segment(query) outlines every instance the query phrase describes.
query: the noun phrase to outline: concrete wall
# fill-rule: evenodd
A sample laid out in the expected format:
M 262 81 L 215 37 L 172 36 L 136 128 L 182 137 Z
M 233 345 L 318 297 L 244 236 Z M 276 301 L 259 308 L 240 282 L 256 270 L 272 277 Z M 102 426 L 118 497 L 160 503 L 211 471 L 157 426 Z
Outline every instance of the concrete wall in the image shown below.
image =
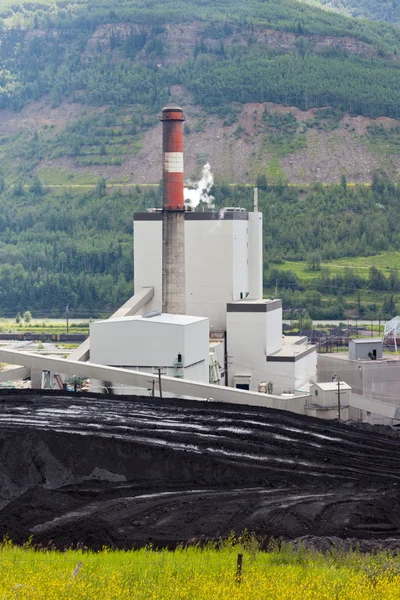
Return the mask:
M 263 298 L 263 228 L 262 213 L 258 212 L 252 212 L 248 214 L 248 234 L 249 264 L 249 298 L 254 299 Z
M 255 391 L 258 390 L 258 384 L 266 380 L 266 356 L 267 334 L 267 312 L 227 312 L 227 321 L 228 357 L 229 365 L 228 369 L 229 375 L 229 385 L 233 387 L 234 383 L 233 377 L 238 374 L 246 374 L 251 375 L 251 389 Z
M 118 395 L 135 395 L 152 396 L 153 391 L 152 380 L 156 372 L 154 368 L 148 367 L 128 367 L 133 371 L 139 371 L 150 374 L 145 387 L 115 383 L 99 380 L 91 380 L 91 391 L 95 393 L 112 393 Z M 209 366 L 208 361 L 204 360 L 200 362 L 189 366 L 183 369 L 183 378 L 195 382 L 204 383 L 208 383 L 209 371 Z M 172 378 L 176 377 L 174 367 L 166 367 L 162 369 L 163 375 Z M 158 377 L 156 377 L 154 389 L 156 397 L 159 396 L 159 392 Z M 166 391 L 162 394 L 165 398 L 177 397 L 175 393 Z M 191 398 L 195 397 L 186 395 L 178 397 Z
M 249 239 L 248 234 L 248 221 L 242 221 L 232 221 L 232 254 L 233 262 L 231 266 L 232 276 L 232 290 L 231 295 L 232 299 L 227 299 L 225 303 L 225 307 L 228 302 L 244 299 L 249 295 L 249 258 L 248 243 Z
M 266 351 L 267 355 L 273 354 L 282 348 L 282 307 L 279 307 L 274 310 L 267 313 L 267 324 Z
M 353 393 L 363 395 L 363 379 L 362 364 L 354 361 L 350 361 L 330 355 L 326 355 L 322 353 L 317 355 L 317 382 L 325 382 L 332 381 L 332 379 L 335 375 L 341 380 L 346 382 L 352 389 Z
M 318 408 L 311 406 L 305 406 L 305 414 L 308 416 L 314 417 L 326 420 L 338 419 L 338 412 L 337 407 Z M 341 408 L 341 421 L 356 420 L 361 420 L 359 419 L 354 419 L 351 414 L 351 408 L 347 406 Z
M 210 320 L 210 325 L 214 331 L 226 330 L 226 304 L 240 299 L 241 293 L 244 298 L 248 291 L 248 220 L 229 220 L 219 219 L 217 220 L 189 220 L 185 221 L 186 267 L 186 299 L 187 313 L 192 315 L 207 316 Z
M 264 381 L 273 381 L 273 393 L 281 394 L 285 392 L 292 393 L 303 388 L 307 384 L 309 384 L 311 380 L 315 380 L 316 366 L 316 353 L 315 351 L 302 357 L 296 356 L 296 361 L 288 361 L 284 360 L 278 361 L 267 361 L 265 368 L 265 377 Z
M 295 365 L 295 389 L 301 389 L 304 385 L 316 380 L 317 356 L 316 350 L 296 360 Z
M 351 386 L 354 394 L 369 397 L 400 406 L 400 360 L 396 359 L 391 360 L 371 361 L 354 361 L 337 358 L 333 355 L 318 354 L 317 381 L 331 381 L 334 374 Z

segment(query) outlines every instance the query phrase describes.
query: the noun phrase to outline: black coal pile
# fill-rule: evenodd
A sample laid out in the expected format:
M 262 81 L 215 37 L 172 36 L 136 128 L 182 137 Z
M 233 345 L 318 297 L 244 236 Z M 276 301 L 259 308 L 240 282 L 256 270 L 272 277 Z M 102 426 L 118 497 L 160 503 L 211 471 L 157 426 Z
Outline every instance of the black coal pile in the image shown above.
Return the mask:
M 0 536 L 8 535 L 15 543 L 24 543 L 32 534 L 34 543 L 62 548 L 80 544 L 95 549 L 104 546 L 128 548 L 149 544 L 172 547 L 181 542 L 212 540 L 246 529 L 268 539 L 272 537 L 367 540 L 373 545 L 390 538 L 391 547 L 400 543 L 400 433 L 391 429 L 322 421 L 281 411 L 202 402 L 140 398 L 106 399 L 72 396 L 29 395 L 16 393 L 0 397 Z

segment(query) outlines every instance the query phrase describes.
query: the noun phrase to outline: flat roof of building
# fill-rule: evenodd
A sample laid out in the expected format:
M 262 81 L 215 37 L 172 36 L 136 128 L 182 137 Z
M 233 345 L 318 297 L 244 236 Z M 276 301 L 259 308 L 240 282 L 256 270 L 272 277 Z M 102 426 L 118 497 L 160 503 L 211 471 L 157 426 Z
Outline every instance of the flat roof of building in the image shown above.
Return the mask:
M 285 345 L 293 345 L 306 344 L 307 342 L 307 336 L 285 336 L 285 334 L 282 338 L 282 343 Z
M 383 343 L 383 340 L 380 338 L 362 338 L 358 339 L 351 339 L 350 341 L 356 344 L 371 343 Z
M 276 352 L 272 354 L 267 356 L 267 362 L 295 362 L 306 356 L 311 353 L 316 352 L 316 345 L 294 343 L 292 344 L 283 344 L 282 348 Z
M 167 324 L 186 325 L 202 321 L 208 321 L 208 319 L 204 317 L 199 317 L 187 315 L 181 315 L 165 313 L 161 313 L 153 316 L 144 317 L 143 315 L 138 315 L 123 317 L 119 317 L 112 319 L 107 319 L 94 322 L 97 323 L 111 323 L 109 324 L 120 322 L 127 323 L 141 321 L 139 322 L 160 323 Z
M 321 390 L 326 391 L 334 391 L 338 389 L 338 383 L 340 384 L 340 390 L 352 390 L 351 386 L 344 382 L 345 381 L 341 381 L 339 382 L 329 382 L 315 383 L 315 385 L 319 387 Z
M 227 304 L 227 312 L 267 312 L 278 309 L 282 307 L 282 300 L 278 299 L 243 299 Z
M 358 364 L 363 363 L 373 363 L 375 364 L 385 362 L 400 362 L 399 356 L 395 355 L 387 353 L 387 354 L 383 353 L 383 357 L 372 360 L 369 358 L 364 358 L 350 359 L 347 352 L 328 353 L 322 352 L 317 355 L 320 357 L 337 358 L 337 359 L 349 362 L 353 362 Z
M 248 220 L 248 212 L 241 210 L 233 211 L 235 210 L 222 210 L 220 211 L 208 211 L 202 212 L 184 211 L 185 221 L 206 221 L 213 220 L 217 221 Z M 163 217 L 162 209 L 151 212 L 146 212 L 134 213 L 134 221 L 161 221 Z

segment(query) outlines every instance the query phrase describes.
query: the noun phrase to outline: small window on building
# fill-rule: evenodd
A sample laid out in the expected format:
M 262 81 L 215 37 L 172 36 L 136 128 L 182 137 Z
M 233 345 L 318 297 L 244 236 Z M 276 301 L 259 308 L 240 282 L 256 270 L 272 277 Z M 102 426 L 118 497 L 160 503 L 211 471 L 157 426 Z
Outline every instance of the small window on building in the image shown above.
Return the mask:
M 318 396 L 318 391 L 316 388 L 315 392 L 315 396 Z
M 243 384 L 237 383 L 235 387 L 238 389 L 247 390 L 251 389 L 250 388 L 249 384 Z

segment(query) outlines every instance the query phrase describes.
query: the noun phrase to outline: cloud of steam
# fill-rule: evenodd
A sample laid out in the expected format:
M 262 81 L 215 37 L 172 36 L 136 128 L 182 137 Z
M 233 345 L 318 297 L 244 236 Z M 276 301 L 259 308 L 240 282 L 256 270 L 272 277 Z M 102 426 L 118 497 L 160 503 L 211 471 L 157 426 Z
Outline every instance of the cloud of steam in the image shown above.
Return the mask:
M 211 170 L 210 165 L 211 164 L 207 163 L 203 166 L 201 179 L 195 183 L 193 189 L 184 188 L 184 198 L 192 208 L 196 208 L 201 201 L 205 202 L 209 205 L 213 204 L 214 197 L 209 194 L 213 184 L 214 179 Z

